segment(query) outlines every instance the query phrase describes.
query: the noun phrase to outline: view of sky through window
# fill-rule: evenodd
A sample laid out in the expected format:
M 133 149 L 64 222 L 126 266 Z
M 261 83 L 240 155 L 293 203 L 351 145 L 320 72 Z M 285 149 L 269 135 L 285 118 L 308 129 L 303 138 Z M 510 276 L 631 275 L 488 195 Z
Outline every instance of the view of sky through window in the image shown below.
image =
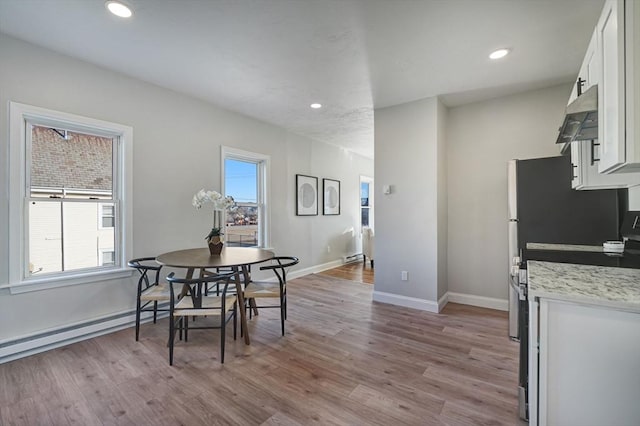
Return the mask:
M 361 205 L 364 206 L 368 206 L 369 204 L 369 183 L 365 182 L 361 182 Z
M 236 202 L 241 203 L 246 202 L 253 203 L 257 203 L 257 175 L 258 165 L 255 163 L 242 161 L 231 159 L 225 159 L 225 195 L 232 195 Z

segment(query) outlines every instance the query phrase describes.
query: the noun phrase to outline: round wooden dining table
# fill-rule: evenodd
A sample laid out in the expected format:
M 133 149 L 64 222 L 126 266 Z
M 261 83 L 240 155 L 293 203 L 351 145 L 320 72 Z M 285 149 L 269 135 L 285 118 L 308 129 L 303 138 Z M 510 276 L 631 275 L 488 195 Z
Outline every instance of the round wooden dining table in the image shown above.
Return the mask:
M 185 279 L 192 279 L 195 269 L 203 270 L 209 268 L 230 268 L 234 272 L 242 272 L 245 284 L 250 280 L 249 269 L 250 265 L 268 261 L 276 256 L 272 251 L 258 248 L 238 247 L 225 247 L 219 255 L 211 255 L 208 248 L 198 248 L 181 250 L 164 253 L 158 256 L 156 260 L 159 264 L 170 267 L 187 269 Z M 241 289 L 241 282 L 238 278 L 235 283 L 238 290 L 238 300 L 240 307 L 241 326 L 244 334 L 245 344 L 250 345 L 250 340 L 247 326 L 246 313 L 244 307 L 244 298 Z

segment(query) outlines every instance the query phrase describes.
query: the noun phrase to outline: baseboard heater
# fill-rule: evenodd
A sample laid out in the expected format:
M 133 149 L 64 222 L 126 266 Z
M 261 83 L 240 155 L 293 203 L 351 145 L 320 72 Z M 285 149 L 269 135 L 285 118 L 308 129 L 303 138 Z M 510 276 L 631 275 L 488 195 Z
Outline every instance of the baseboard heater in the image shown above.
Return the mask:
M 4 363 L 88 339 L 135 326 L 135 310 L 111 315 L 101 318 L 58 328 L 11 340 L 0 342 L 0 364 Z M 141 324 L 153 321 L 153 312 L 143 312 L 141 316 Z M 168 317 L 168 312 L 158 312 L 158 318 Z M 132 332 L 131 339 L 135 338 Z
M 363 253 L 359 253 L 349 256 L 347 256 L 346 255 L 344 264 L 357 262 L 365 259 Z

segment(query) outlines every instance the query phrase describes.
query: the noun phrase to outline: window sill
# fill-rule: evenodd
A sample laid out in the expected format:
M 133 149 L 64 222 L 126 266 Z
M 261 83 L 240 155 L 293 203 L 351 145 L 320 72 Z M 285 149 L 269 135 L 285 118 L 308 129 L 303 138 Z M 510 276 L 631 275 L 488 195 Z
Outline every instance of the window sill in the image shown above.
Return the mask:
M 18 294 L 30 292 L 70 286 L 130 277 L 134 271 L 128 268 L 124 268 L 105 271 L 82 273 L 60 277 L 50 277 L 27 280 L 12 284 L 8 286 L 11 294 Z

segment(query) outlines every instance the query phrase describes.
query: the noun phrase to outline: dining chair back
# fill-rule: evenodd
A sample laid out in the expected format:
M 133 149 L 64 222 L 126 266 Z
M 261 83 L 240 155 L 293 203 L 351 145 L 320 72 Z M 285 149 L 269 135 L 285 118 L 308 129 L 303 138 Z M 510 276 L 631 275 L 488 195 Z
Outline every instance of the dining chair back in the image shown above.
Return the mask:
M 280 308 L 281 328 L 283 337 L 285 333 L 285 321 L 287 317 L 287 273 L 290 268 L 299 263 L 299 258 L 291 256 L 278 256 L 268 261 L 272 264 L 261 266 L 259 270 L 269 270 L 273 271 L 278 281 L 251 281 L 245 286 L 244 295 L 246 305 L 244 309 L 249 309 L 250 317 L 254 309 L 250 309 L 254 307 L 259 308 Z M 278 298 L 278 305 L 258 305 L 255 299 L 261 299 L 264 298 Z
M 229 293 L 229 285 L 233 279 L 234 283 L 238 278 L 239 272 L 217 274 L 209 274 L 195 278 L 176 278 L 173 272 L 167 278 L 170 290 L 169 363 L 173 366 L 173 358 L 176 332 L 180 330 L 180 339 L 184 330 L 184 340 L 188 342 L 188 333 L 190 329 L 220 329 L 220 362 L 224 363 L 226 328 L 229 321 L 233 320 L 233 335 L 235 341 L 237 333 L 237 295 Z M 189 317 L 207 317 L 211 317 L 217 321 L 214 325 L 201 324 L 197 326 L 189 326 Z M 207 292 L 208 286 L 218 284 L 222 288 L 213 295 Z
M 159 303 L 162 304 L 170 302 L 169 285 L 165 282 L 160 282 L 160 272 L 163 266 L 156 262 L 154 257 L 143 257 L 130 260 L 128 266 L 136 269 L 141 274 L 138 280 L 136 304 L 135 335 L 135 341 L 139 340 L 140 321 L 142 312 L 153 312 L 153 323 L 155 324 L 157 320 L 157 313 L 160 311 L 169 312 L 169 307 L 159 307 Z
M 200 270 L 200 276 L 221 275 L 219 274 L 233 273 L 233 267 L 221 267 L 219 268 L 210 269 L 204 268 Z M 208 296 L 210 289 L 215 289 L 217 295 L 219 295 L 221 281 L 208 284 L 205 289 L 205 294 Z M 236 283 L 232 282 L 228 290 L 228 294 L 236 294 Z M 241 282 L 243 279 L 242 273 L 240 274 Z
M 363 230 L 362 240 L 363 250 L 363 256 L 364 258 L 363 267 L 366 266 L 367 259 L 368 257 L 372 268 L 374 267 L 374 256 L 375 238 L 373 229 L 369 227 L 364 227 Z

